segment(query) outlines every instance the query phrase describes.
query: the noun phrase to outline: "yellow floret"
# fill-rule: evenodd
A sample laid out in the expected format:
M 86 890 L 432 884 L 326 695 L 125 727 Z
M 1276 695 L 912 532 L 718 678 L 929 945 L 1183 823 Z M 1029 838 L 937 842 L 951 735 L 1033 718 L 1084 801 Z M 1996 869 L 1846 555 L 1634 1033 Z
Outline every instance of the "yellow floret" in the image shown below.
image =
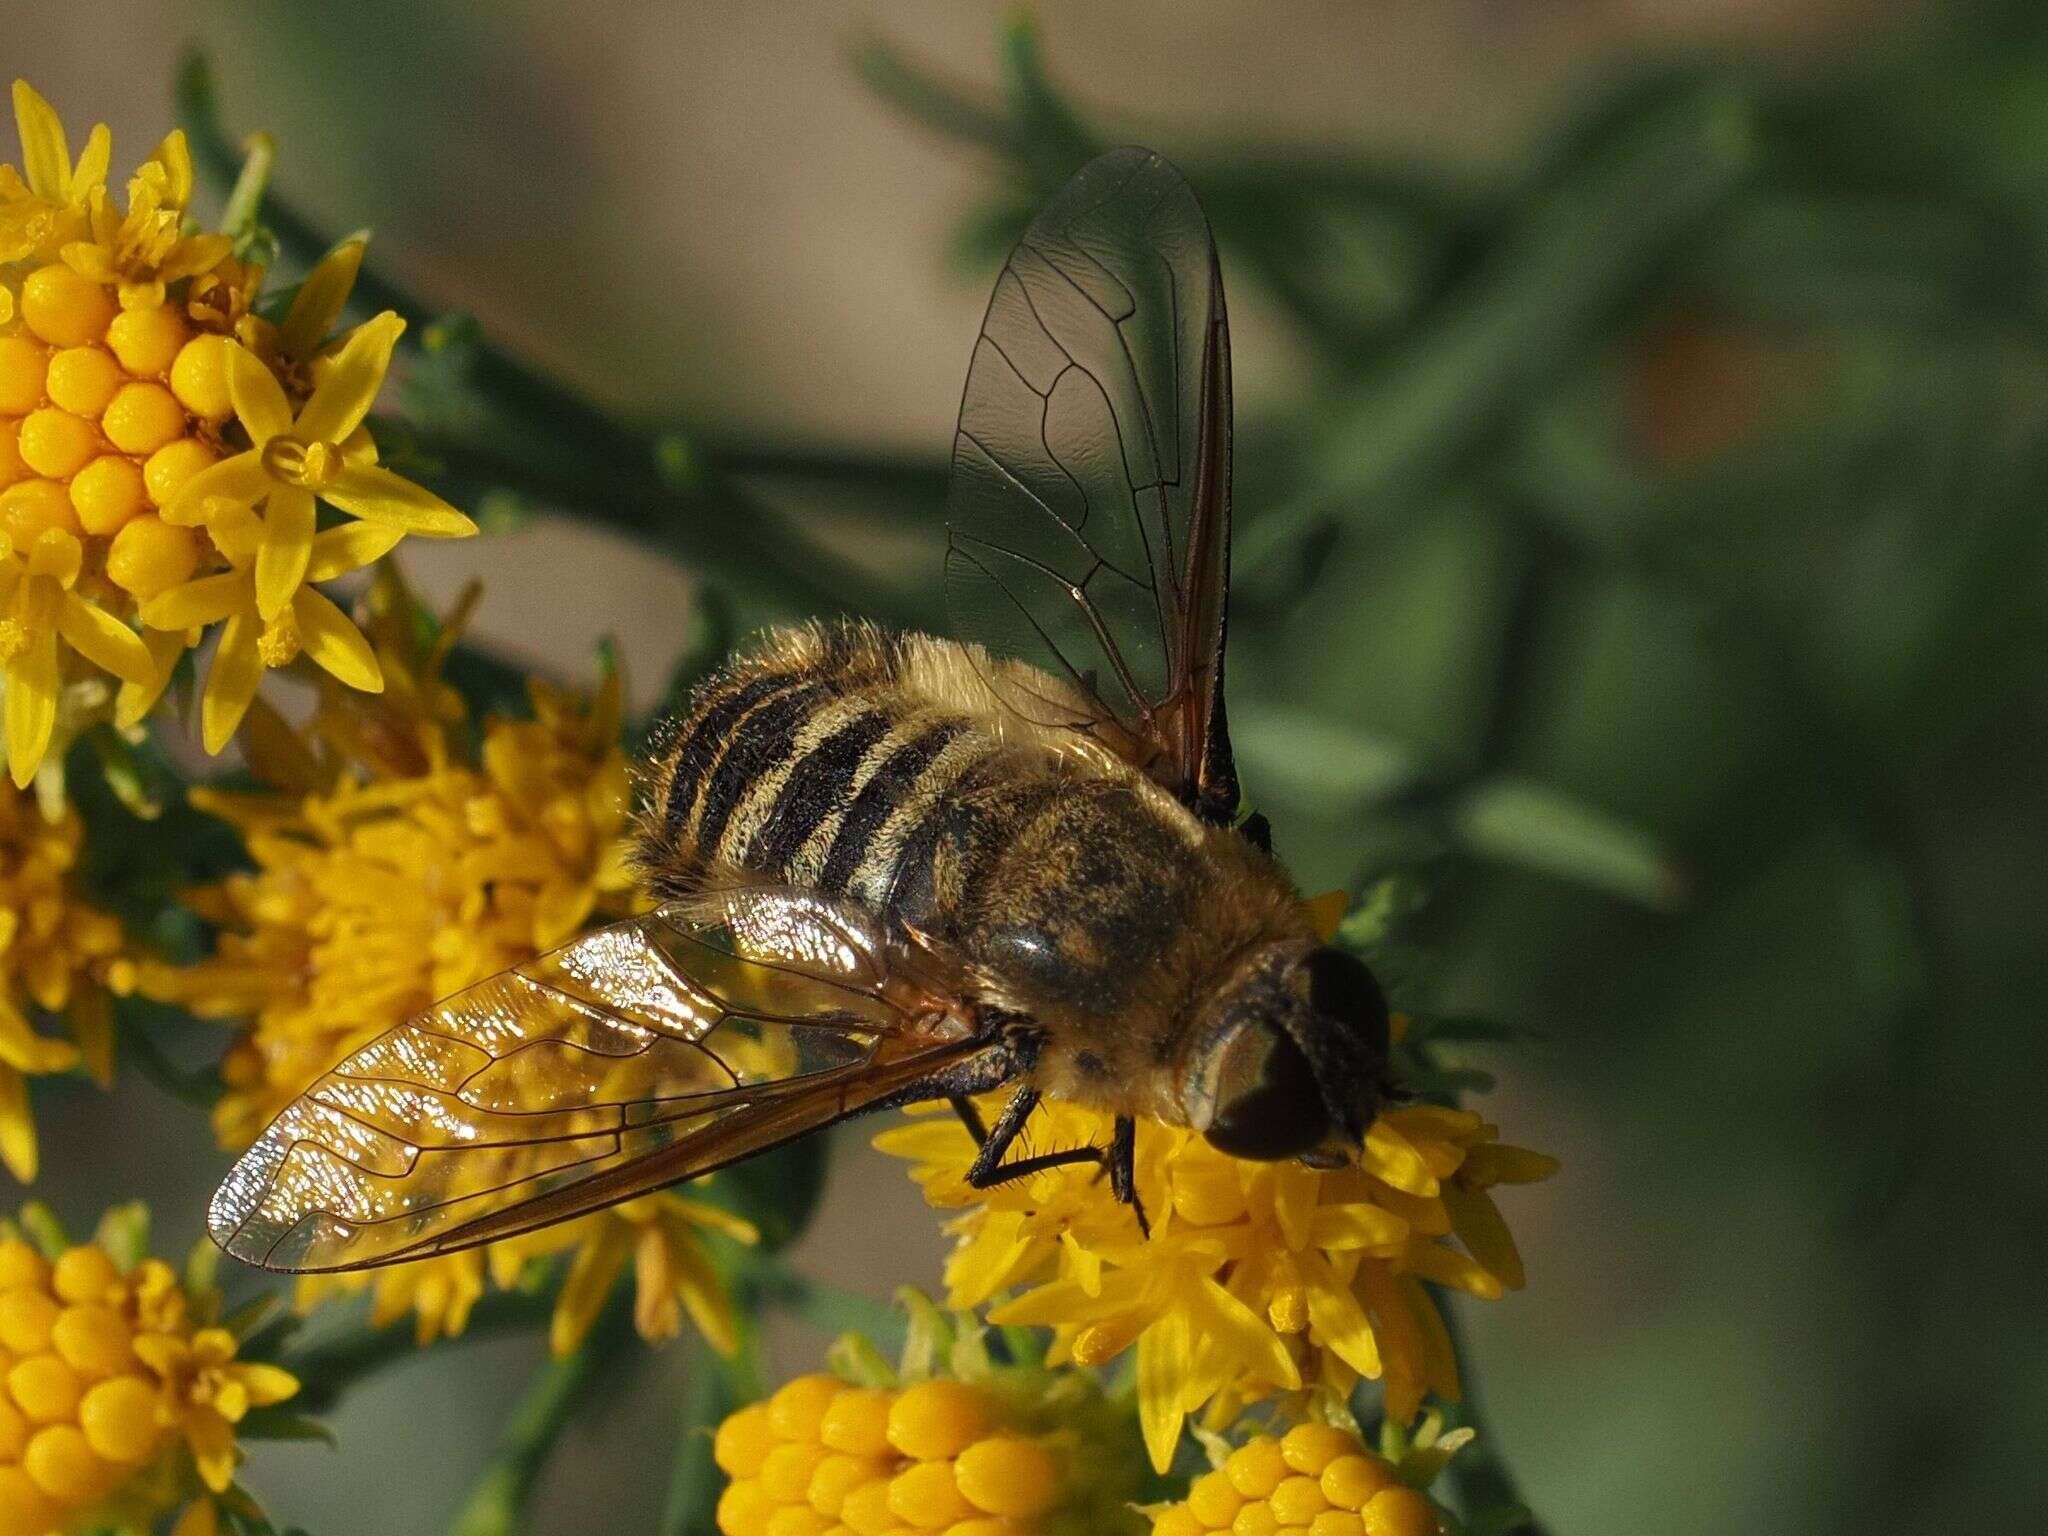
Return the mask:
M 886 1476 L 886 1464 L 841 1453 L 828 1455 L 816 1465 L 806 1492 L 808 1504 L 821 1514 L 837 1517 L 848 1495 L 862 1484 Z
M 117 311 L 113 296 L 105 287 L 58 262 L 32 272 L 23 283 L 20 299 L 21 315 L 29 330 L 44 341 L 60 347 L 76 346 L 101 339 Z
M 822 1442 L 833 1450 L 860 1457 L 878 1457 L 889 1448 L 887 1433 L 893 1394 L 882 1390 L 848 1387 L 836 1394 L 820 1421 L 819 1436 Z
M 721 1496 L 715 1511 L 715 1519 L 723 1536 L 765 1536 L 768 1521 L 779 1505 L 757 1482 L 743 1480 L 730 1484 Z
M 8 1392 L 32 1423 L 45 1424 L 73 1418 L 82 1394 L 82 1386 L 77 1373 L 55 1354 L 41 1354 L 19 1361 L 7 1375 Z
M 18 437 L 19 423 L 14 421 L 0 421 L 0 489 L 11 485 L 30 474 L 28 467 L 20 457 Z
M 1237 1491 L 1247 1499 L 1265 1499 L 1289 1472 L 1279 1441 L 1267 1437 L 1259 1437 L 1233 1451 L 1225 1462 L 1224 1471 Z
M 83 531 L 98 536 L 111 535 L 148 505 L 143 471 L 129 458 L 116 455 L 101 455 L 77 471 L 70 484 L 69 495 Z
M 49 352 L 32 338 L 22 336 L 0 337 L 0 414 L 19 417 L 36 408 L 44 398 Z
M 159 507 L 167 506 L 192 475 L 216 462 L 218 455 L 208 444 L 198 438 L 184 437 L 170 442 L 149 455 L 143 467 L 144 482 L 150 501 Z
M 916 1459 L 935 1460 L 954 1457 L 988 1431 L 992 1418 L 992 1407 L 985 1393 L 963 1382 L 935 1379 L 910 1386 L 901 1392 L 890 1410 L 887 1427 L 888 1442 L 897 1450 Z
M 737 1479 L 751 1478 L 757 1474 L 767 1454 L 777 1443 L 765 1405 L 755 1404 L 742 1409 L 724 1420 L 717 1429 L 713 1444 L 714 1463 L 730 1477 Z
M 1206 1528 L 1218 1530 L 1227 1528 L 1245 1503 L 1245 1497 L 1234 1486 L 1223 1471 L 1215 1470 L 1196 1478 L 1190 1486 L 1185 1506 Z
M 97 346 L 78 346 L 59 351 L 49 358 L 45 388 L 52 403 L 81 417 L 98 418 L 124 380 L 120 366 L 109 352 Z
M 12 1532 L 38 1532 L 50 1529 L 60 1517 L 60 1507 L 37 1486 L 26 1471 L 15 1465 L 0 1465 L 0 1530 Z
M 111 1481 L 111 1468 L 93 1453 L 80 1429 L 74 1423 L 57 1423 L 38 1430 L 27 1448 L 22 1464 L 38 1487 L 54 1498 L 72 1505 L 84 1504 L 104 1494 Z
M 822 1419 L 833 1398 L 842 1390 L 843 1383 L 831 1375 L 819 1373 L 795 1378 L 772 1395 L 767 1402 L 768 1421 L 776 1434 L 786 1440 L 815 1440 Z
M 171 365 L 170 380 L 172 390 L 179 402 L 194 415 L 207 422 L 222 422 L 234 413 L 227 382 L 227 340 L 217 335 L 201 335 L 185 343 Z
M 1317 1423 L 1304 1423 L 1289 1430 L 1279 1442 L 1285 1464 L 1294 1472 L 1312 1477 L 1317 1476 L 1334 1460 L 1360 1449 L 1356 1437 L 1332 1425 Z
M 98 1383 L 87 1391 L 79 1405 L 79 1422 L 87 1440 L 96 1453 L 111 1462 L 132 1464 L 146 1460 L 158 1446 L 160 1430 L 155 1418 L 156 1395 L 144 1380 L 132 1375 L 119 1375 Z
M 1326 1466 L 1320 1476 L 1320 1486 L 1332 1505 L 1349 1510 L 1360 1510 L 1377 1493 L 1396 1484 L 1397 1480 L 1392 1466 L 1377 1455 L 1354 1453 L 1338 1457 Z
M 830 1453 L 825 1447 L 813 1441 L 796 1441 L 776 1445 L 762 1461 L 757 1480 L 762 1488 L 780 1504 L 808 1503 L 808 1492 L 813 1474 Z
M 108 439 L 125 453 L 148 454 L 183 435 L 186 424 L 185 411 L 170 391 L 158 383 L 132 382 L 120 387 L 102 415 L 101 425 Z
M 123 1371 L 133 1363 L 132 1336 L 127 1325 L 113 1309 L 98 1303 L 80 1303 L 65 1308 L 52 1328 L 51 1342 L 59 1357 L 86 1379 L 95 1380 Z
M 108 579 L 140 600 L 146 600 L 191 578 L 202 552 L 198 531 L 164 523 L 158 516 L 148 515 L 131 519 L 116 532 L 105 559 Z
M 29 1283 L 16 1286 L 0 1294 L 0 1345 L 18 1357 L 37 1354 L 48 1348 L 52 1329 L 60 1313 L 59 1303 L 37 1284 Z
M 138 378 L 157 378 L 168 372 L 189 338 L 189 329 L 175 308 L 164 304 L 158 307 L 123 311 L 112 320 L 106 332 L 107 344 L 129 374 Z
M 997 1436 L 978 1441 L 962 1452 L 956 1462 L 960 1490 L 977 1508 L 987 1513 L 1027 1518 L 1046 1513 L 1058 1503 L 1063 1492 L 1060 1462 L 1051 1450 L 1037 1441 L 1012 1436 Z
M 1329 1508 L 1329 1503 L 1315 1478 L 1298 1474 L 1281 1481 L 1267 1501 L 1282 1525 L 1304 1525 L 1317 1514 Z
M 1415 1490 L 1407 1487 L 1391 1487 L 1377 1494 L 1367 1503 L 1361 1515 L 1366 1536 L 1430 1536 L 1438 1529 L 1434 1513 L 1427 1499 Z
M 888 1509 L 900 1520 L 919 1530 L 939 1530 L 956 1521 L 970 1517 L 975 1511 L 960 1490 L 952 1461 L 914 1462 L 889 1483 Z
M 9 536 L 16 550 L 27 550 L 45 532 L 53 528 L 76 534 L 82 531 L 66 487 L 55 481 L 40 478 L 20 481 L 0 493 L 0 526 Z

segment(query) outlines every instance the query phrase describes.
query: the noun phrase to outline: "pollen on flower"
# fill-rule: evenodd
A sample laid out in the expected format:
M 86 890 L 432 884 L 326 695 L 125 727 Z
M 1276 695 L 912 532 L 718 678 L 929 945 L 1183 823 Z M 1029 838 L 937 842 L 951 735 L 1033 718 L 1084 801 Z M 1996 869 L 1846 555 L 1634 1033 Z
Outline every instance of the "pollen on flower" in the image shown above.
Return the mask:
M 1149 1240 L 1091 1168 L 1059 1168 L 981 1192 L 965 1182 L 977 1146 L 956 1118 L 920 1108 L 904 1126 L 876 1137 L 878 1148 L 907 1160 L 931 1204 L 964 1210 L 949 1226 L 957 1241 L 946 1270 L 950 1304 L 967 1309 L 994 1302 L 992 1322 L 1053 1328 L 1052 1360 L 1097 1367 L 1136 1349 L 1141 1421 L 1154 1467 L 1165 1471 L 1193 1412 L 1220 1426 L 1251 1404 L 1277 1398 L 1282 1412 L 1305 1413 L 1320 1400 L 1343 1402 L 1361 1378 L 1381 1380 L 1389 1418 L 1410 1421 L 1429 1392 L 1454 1402 L 1460 1387 L 1447 1332 L 1428 1286 L 1446 1287 L 1491 1300 L 1524 1283 L 1521 1259 L 1490 1192 L 1498 1185 L 1543 1179 L 1556 1168 L 1550 1158 L 1500 1144 L 1498 1128 L 1471 1112 L 1413 1103 L 1386 1109 L 1369 1132 L 1357 1166 L 1332 1171 L 1232 1159 L 1192 1132 L 1158 1125 L 1141 1126 L 1137 1144 L 1137 1186 L 1154 1219 Z M 1048 1102 L 1033 1130 L 1048 1146 L 1104 1145 L 1112 1132 L 1107 1114 Z
M 0 1345 L 8 1361 L 0 1387 L 0 1531 L 27 1532 L 105 1525 L 144 1527 L 187 1501 L 192 1488 L 223 1494 L 241 1457 L 236 1429 L 250 1411 L 288 1400 L 299 1384 L 275 1365 L 242 1359 L 236 1336 L 211 1321 L 219 1296 L 190 1290 L 166 1264 L 139 1254 L 146 1218 L 133 1207 L 108 1214 L 95 1241 L 42 1251 L 11 1222 L 0 1222 Z

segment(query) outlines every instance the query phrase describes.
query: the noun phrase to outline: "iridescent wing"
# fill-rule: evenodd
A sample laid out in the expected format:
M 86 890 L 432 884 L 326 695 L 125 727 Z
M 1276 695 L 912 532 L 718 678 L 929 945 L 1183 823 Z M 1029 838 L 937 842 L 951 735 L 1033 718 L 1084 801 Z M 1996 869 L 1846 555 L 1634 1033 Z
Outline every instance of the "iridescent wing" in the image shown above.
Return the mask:
M 1177 171 L 1155 152 L 1124 147 L 1083 168 L 1033 220 L 1000 274 L 970 365 L 955 442 L 949 498 L 948 596 L 957 635 L 1047 671 L 1069 687 L 1036 690 L 1018 668 L 989 679 L 1008 706 L 1035 722 L 1086 731 L 1139 765 L 1209 820 L 1229 820 L 1238 798 L 1222 703 L 1229 542 L 1231 402 L 1227 315 L 1212 235 L 1194 194 Z
M 709 913 L 675 904 L 595 932 L 570 945 L 463 990 L 355 1052 L 286 1108 L 234 1167 L 210 1204 L 209 1232 L 230 1254 L 265 1268 L 293 1271 L 356 1269 L 438 1255 L 549 1225 L 725 1165 L 872 1106 L 984 1047 L 931 954 L 888 943 L 867 916 L 805 894 L 770 887 L 721 898 Z

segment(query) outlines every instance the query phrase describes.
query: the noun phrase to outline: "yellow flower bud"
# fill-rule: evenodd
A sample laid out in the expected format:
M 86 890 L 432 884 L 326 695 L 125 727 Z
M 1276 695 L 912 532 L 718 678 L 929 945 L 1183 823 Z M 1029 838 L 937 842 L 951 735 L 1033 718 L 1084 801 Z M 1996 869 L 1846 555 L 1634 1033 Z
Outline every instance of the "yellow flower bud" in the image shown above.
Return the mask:
M 189 329 L 174 307 L 161 305 L 153 308 L 124 311 L 113 319 L 107 330 L 107 344 L 127 372 L 137 378 L 157 378 L 168 372 L 187 341 Z
M 207 443 L 195 437 L 183 437 L 168 443 L 151 454 L 143 465 L 143 477 L 150 501 L 158 507 L 166 506 L 192 475 L 216 462 L 218 455 Z
M 109 352 L 97 346 L 79 346 L 58 351 L 49 360 L 45 388 L 52 403 L 75 415 L 97 419 L 123 381 L 120 366 Z
M 109 441 L 124 452 L 147 455 L 184 434 L 186 423 L 185 412 L 171 392 L 157 383 L 131 382 L 118 390 L 102 416 L 101 425 Z
M 177 400 L 196 417 L 209 422 L 225 421 L 234 411 L 227 381 L 227 339 L 216 335 L 201 335 L 185 343 L 171 365 L 170 383 Z
M 111 535 L 148 505 L 143 473 L 129 457 L 103 454 L 76 472 L 68 492 L 83 532 L 98 536 Z
M 191 578 L 202 552 L 198 531 L 164 523 L 158 516 L 148 515 L 134 518 L 122 526 L 115 535 L 106 558 L 107 578 L 139 599 L 146 600 Z
M 107 288 L 58 262 L 32 272 L 23 283 L 20 300 L 21 315 L 29 330 L 44 341 L 62 348 L 100 340 L 116 313 L 115 300 Z

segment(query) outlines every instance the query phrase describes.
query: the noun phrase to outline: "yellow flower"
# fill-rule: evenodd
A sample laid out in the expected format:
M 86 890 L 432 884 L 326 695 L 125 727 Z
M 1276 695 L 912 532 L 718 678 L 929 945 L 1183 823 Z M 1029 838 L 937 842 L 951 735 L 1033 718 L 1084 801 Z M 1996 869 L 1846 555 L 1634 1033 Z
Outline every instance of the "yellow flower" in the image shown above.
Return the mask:
M 265 506 L 254 564 L 257 609 L 266 624 L 283 612 L 304 578 L 315 528 L 316 499 L 397 533 L 453 538 L 476 533 L 475 523 L 432 493 L 368 460 L 351 442 L 382 385 L 403 321 L 389 310 L 357 328 L 343 344 L 295 418 L 287 395 L 270 368 L 244 345 L 227 343 L 229 393 L 252 447 L 202 470 L 186 482 L 163 515 L 171 524 L 210 525 L 226 509 Z
M 75 166 L 54 112 L 26 83 L 15 86 L 28 176 L 0 167 L 0 529 L 13 553 L 0 555 L 0 665 L 9 677 L 5 727 L 11 776 L 20 784 L 97 722 L 136 726 L 161 698 L 183 656 L 216 623 L 233 631 L 212 676 L 201 718 L 210 751 L 221 750 L 265 669 L 305 652 L 346 675 L 361 652 L 323 598 L 305 596 L 321 497 L 349 515 L 405 531 L 447 536 L 475 531 L 468 518 L 381 467 L 363 418 L 382 383 L 401 324 L 390 314 L 330 340 L 364 256 L 361 239 L 342 243 L 307 274 L 279 324 L 254 313 L 265 271 L 232 253 L 228 237 L 187 228 L 193 166 L 183 134 L 170 133 L 131 179 L 125 214 L 107 196 L 108 133 L 98 127 Z M 133 632 L 141 607 L 176 590 L 188 605 L 210 598 L 217 617 Z
M 154 629 L 178 633 L 225 620 L 217 651 L 210 666 L 201 705 L 202 743 L 210 754 L 222 750 L 247 713 L 265 668 L 286 666 L 302 653 L 347 686 L 371 693 L 382 689 L 382 672 L 372 648 L 345 613 L 313 585 L 376 562 L 398 543 L 402 533 L 382 524 L 348 524 L 309 536 L 283 607 L 266 616 L 261 610 L 261 562 L 265 533 L 248 507 L 229 507 L 213 516 L 209 536 L 231 563 L 230 570 L 185 582 L 143 604 L 142 620 Z M 149 665 L 140 682 L 159 688 L 170 670 Z
M 103 187 L 111 156 L 111 136 L 105 124 L 94 125 L 78 161 L 74 165 L 61 122 L 49 103 L 22 80 L 13 82 L 13 101 L 26 178 L 11 165 L 0 166 L 0 263 L 51 255 L 88 228 L 91 200 Z
M 123 938 L 119 922 L 80 899 L 71 880 L 83 838 L 80 820 L 67 806 L 56 819 L 46 819 L 31 796 L 0 782 L 0 1161 L 24 1183 L 36 1177 L 38 1156 L 26 1078 L 84 1065 L 103 1086 L 111 1079 L 113 1036 L 106 982 L 119 972 Z M 32 1022 L 39 1015 L 65 1016 L 74 1039 L 69 1042 L 38 1033 Z
M 241 1453 L 236 1429 L 251 1411 L 286 1401 L 298 1391 L 298 1381 L 274 1364 L 240 1358 L 240 1342 L 213 1319 L 221 1306 L 218 1292 L 189 1288 L 167 1264 L 140 1255 L 146 1219 L 137 1206 L 109 1213 L 93 1243 L 65 1245 L 46 1212 L 24 1212 L 23 1225 L 35 1228 L 47 1251 L 27 1241 L 13 1223 L 0 1223 L 0 1331 L 7 1345 L 6 1391 L 0 1394 L 0 1530 L 25 1533 L 108 1525 L 142 1528 L 195 1497 L 202 1506 L 231 1487 Z
M 1234 1449 L 1211 1439 L 1211 1469 L 1194 1479 L 1184 1499 L 1146 1508 L 1153 1536 L 1203 1536 L 1207 1533 L 1309 1531 L 1325 1536 L 1433 1536 L 1449 1527 L 1425 1491 L 1453 1455 L 1474 1437 L 1469 1428 L 1445 1434 L 1432 1415 L 1412 1438 L 1395 1433 L 1399 1453 L 1391 1457 L 1367 1446 L 1351 1428 L 1314 1420 L 1296 1426 L 1280 1437 L 1260 1433 Z
M 1497 1143 L 1498 1129 L 1469 1111 L 1416 1104 L 1386 1109 L 1370 1130 L 1357 1166 L 1335 1171 L 1231 1159 L 1194 1133 L 1156 1125 L 1140 1127 L 1137 1184 L 1155 1223 L 1148 1240 L 1092 1168 L 1061 1168 L 978 1192 L 964 1182 L 976 1145 L 957 1119 L 921 1110 L 910 1123 L 875 1138 L 879 1149 L 909 1159 L 929 1202 L 968 1210 L 949 1227 L 959 1240 L 946 1271 L 951 1305 L 969 1308 L 1024 1288 L 989 1312 L 992 1322 L 1053 1327 L 1053 1358 L 1097 1366 L 1136 1345 L 1141 1423 L 1155 1468 L 1169 1465 L 1187 1415 L 1205 1407 L 1221 1423 L 1252 1403 L 1287 1394 L 1292 1411 L 1347 1398 L 1360 1377 L 1383 1380 L 1388 1417 L 1410 1420 L 1427 1391 L 1455 1400 L 1459 1384 L 1444 1325 L 1424 1281 L 1492 1299 L 1524 1283 L 1520 1259 L 1488 1192 L 1494 1184 L 1546 1178 L 1556 1165 L 1548 1158 Z M 1048 1146 L 1107 1144 L 1109 1117 L 1066 1104 L 1042 1108 L 1033 1130 Z
M 67 266 L 93 281 L 116 289 L 123 310 L 152 309 L 163 304 L 168 284 L 209 271 L 232 251 L 234 241 L 224 234 L 188 233 L 183 224 L 193 188 L 193 168 L 184 132 L 174 129 L 130 180 L 126 214 L 116 214 L 104 186 L 94 188 L 89 197 L 89 239 L 67 242 L 60 251 Z
M 903 1371 L 894 1371 L 862 1339 L 847 1338 L 833 1352 L 841 1373 L 803 1375 L 722 1421 L 712 1442 L 715 1464 L 732 1480 L 717 1503 L 717 1529 L 726 1536 L 759 1536 L 765 1532 L 942 1530 L 967 1536 L 1120 1536 L 1143 1528 L 1127 1501 L 1136 1490 L 1136 1459 L 1127 1410 L 1107 1399 L 1087 1372 L 992 1364 L 977 1330 L 968 1325 L 958 1334 L 919 1297 Z
M 147 682 L 152 672 L 149 654 L 135 632 L 75 592 L 84 555 L 79 540 L 63 528 L 44 529 L 24 553 L 18 554 L 7 531 L 0 528 L 0 664 L 5 676 L 5 716 L 9 769 L 15 786 L 26 788 L 40 765 L 54 732 L 63 680 L 59 651 L 59 639 L 90 662 L 132 683 Z

